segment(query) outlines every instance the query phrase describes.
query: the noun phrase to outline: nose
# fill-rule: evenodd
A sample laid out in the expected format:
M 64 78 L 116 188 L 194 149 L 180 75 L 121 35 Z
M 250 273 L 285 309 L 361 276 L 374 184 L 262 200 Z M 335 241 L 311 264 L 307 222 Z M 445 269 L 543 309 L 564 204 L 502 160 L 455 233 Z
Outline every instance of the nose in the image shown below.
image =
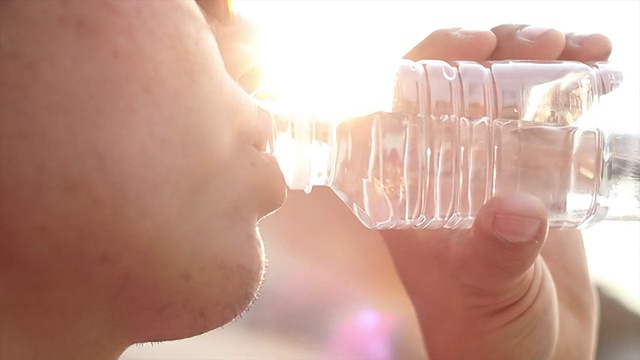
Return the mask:
M 257 29 L 247 20 L 237 15 L 232 24 L 225 26 L 217 26 L 214 30 L 220 51 L 227 71 L 246 91 L 250 93 L 256 90 L 259 86 L 262 79 L 262 70 L 258 63 L 259 38 Z

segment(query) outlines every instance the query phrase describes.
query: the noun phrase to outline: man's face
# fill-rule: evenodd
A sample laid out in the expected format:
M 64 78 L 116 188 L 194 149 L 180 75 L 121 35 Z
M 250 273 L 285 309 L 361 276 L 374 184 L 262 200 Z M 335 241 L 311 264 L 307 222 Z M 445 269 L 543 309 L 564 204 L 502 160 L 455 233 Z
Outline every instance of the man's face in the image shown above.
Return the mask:
M 263 272 L 262 244 L 256 231 L 256 222 L 283 202 L 285 189 L 277 167 L 262 153 L 263 127 L 247 96 L 226 72 L 216 41 L 202 11 L 195 2 L 141 1 L 104 2 L 46 2 L 7 2 L 0 4 L 0 207 L 0 285 L 12 289 L 14 296 L 44 296 L 47 306 L 58 306 L 60 311 L 106 318 L 105 326 L 123 329 L 136 341 L 157 340 L 189 336 L 216 327 L 236 317 L 253 298 Z

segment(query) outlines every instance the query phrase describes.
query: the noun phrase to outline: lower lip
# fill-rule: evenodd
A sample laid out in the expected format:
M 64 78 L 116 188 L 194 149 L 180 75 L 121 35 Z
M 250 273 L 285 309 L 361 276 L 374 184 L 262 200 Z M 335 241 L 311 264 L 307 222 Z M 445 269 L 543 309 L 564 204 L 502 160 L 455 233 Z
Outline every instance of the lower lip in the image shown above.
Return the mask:
M 265 152 L 263 152 L 263 154 L 268 160 L 269 161 L 273 163 L 274 165 L 278 167 L 278 171 L 282 171 L 280 169 L 279 163 L 275 156 L 272 154 Z
M 265 173 L 263 178 L 260 180 L 261 184 L 260 188 L 263 195 L 268 199 L 266 203 L 264 203 L 263 213 L 261 217 L 273 211 L 282 205 L 286 197 L 287 187 L 284 176 L 277 160 L 272 154 L 264 152 L 260 152 L 264 159 L 264 169 Z
M 274 177 L 278 177 L 282 182 L 283 186 L 287 187 L 286 186 L 284 180 L 284 176 L 280 167 L 279 163 L 277 159 L 273 154 L 265 152 L 261 152 L 262 155 L 270 165 L 274 173 Z

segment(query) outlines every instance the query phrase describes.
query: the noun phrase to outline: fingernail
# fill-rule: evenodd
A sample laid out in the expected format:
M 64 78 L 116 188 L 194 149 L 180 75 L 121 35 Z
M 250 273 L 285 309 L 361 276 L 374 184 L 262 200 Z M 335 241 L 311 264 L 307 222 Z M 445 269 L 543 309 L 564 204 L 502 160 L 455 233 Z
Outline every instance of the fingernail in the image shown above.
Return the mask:
M 503 240 L 513 243 L 522 243 L 537 240 L 539 237 L 543 223 L 540 219 L 530 217 L 511 215 L 496 214 L 493 219 L 492 226 L 494 235 Z
M 580 47 L 584 45 L 589 39 L 598 37 L 602 37 L 606 39 L 607 38 L 603 35 L 599 34 L 587 33 L 588 34 L 582 33 L 572 33 L 567 35 L 567 43 L 575 47 Z
M 573 34 L 567 35 L 567 43 L 575 47 L 580 47 L 589 36 L 590 35 L 585 34 L 581 34 L 571 33 Z
M 547 28 L 532 26 L 528 26 L 523 28 L 518 31 L 518 37 L 528 41 L 534 41 L 538 38 L 545 33 L 551 29 Z
M 467 36 L 474 36 L 481 33 L 487 32 L 488 30 L 471 29 L 463 28 L 458 28 L 460 29 L 456 29 L 456 33 L 460 35 Z

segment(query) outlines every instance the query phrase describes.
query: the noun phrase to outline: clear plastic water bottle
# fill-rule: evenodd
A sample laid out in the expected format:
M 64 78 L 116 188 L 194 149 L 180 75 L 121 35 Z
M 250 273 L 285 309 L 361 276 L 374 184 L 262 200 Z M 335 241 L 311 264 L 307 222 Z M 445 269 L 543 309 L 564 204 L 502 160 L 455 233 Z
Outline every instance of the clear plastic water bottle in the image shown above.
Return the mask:
M 595 110 L 602 97 L 621 84 L 622 76 L 606 63 L 499 61 L 483 63 L 427 60 L 416 62 L 405 60 L 396 67 L 391 98 L 376 111 L 352 118 L 329 121 L 308 116 L 288 114 L 272 104 L 267 106 L 273 122 L 273 137 L 269 149 L 277 158 L 290 189 L 310 191 L 313 186 L 330 186 L 366 227 L 374 229 L 407 228 L 469 228 L 482 204 L 497 194 L 519 192 L 534 194 L 547 204 L 551 226 L 557 228 L 585 228 L 603 219 L 640 220 L 639 192 L 640 160 L 638 135 L 606 131 L 605 120 Z

